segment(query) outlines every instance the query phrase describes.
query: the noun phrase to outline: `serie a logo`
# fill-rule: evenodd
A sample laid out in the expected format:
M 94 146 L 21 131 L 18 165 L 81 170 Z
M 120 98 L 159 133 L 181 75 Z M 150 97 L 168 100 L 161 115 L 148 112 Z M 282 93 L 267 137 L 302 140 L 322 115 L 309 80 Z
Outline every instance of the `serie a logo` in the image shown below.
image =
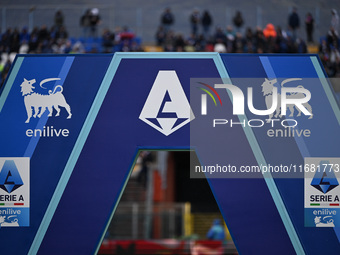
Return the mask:
M 141 112 L 139 118 L 140 119 L 160 132 L 167 136 L 174 132 L 188 123 L 195 118 L 178 77 L 175 71 L 171 70 L 166 70 L 162 71 L 159 71 L 149 94 Z

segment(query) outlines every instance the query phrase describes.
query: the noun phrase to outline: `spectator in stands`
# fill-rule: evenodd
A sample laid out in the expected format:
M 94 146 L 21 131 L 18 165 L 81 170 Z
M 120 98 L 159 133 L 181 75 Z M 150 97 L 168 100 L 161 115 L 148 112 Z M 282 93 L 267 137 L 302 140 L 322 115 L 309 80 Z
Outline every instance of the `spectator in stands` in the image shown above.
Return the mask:
M 311 13 L 309 12 L 308 12 L 305 19 L 305 25 L 307 37 L 307 42 L 312 43 L 314 40 L 313 41 L 314 24 L 314 19 Z
M 116 27 L 115 28 L 114 33 L 115 37 L 114 38 L 114 45 L 116 45 L 120 44 L 121 40 L 121 38 L 122 28 L 118 26 Z
M 234 31 L 232 26 L 230 24 L 228 27 L 227 25 L 226 32 L 226 36 L 228 40 L 233 41 L 235 39 L 236 33 Z
M 56 28 L 57 31 L 59 31 L 59 30 L 63 25 L 64 27 L 64 15 L 61 10 L 57 10 L 56 14 L 55 12 L 54 20 L 54 24 Z
M 142 184 L 143 184 L 145 188 L 147 185 L 148 172 L 149 172 L 150 165 L 154 160 L 155 159 L 153 153 L 152 153 L 149 151 L 141 151 L 139 155 L 140 159 L 142 163 L 141 165 L 141 169 L 137 178 L 137 181 Z
M 67 39 L 68 37 L 68 33 L 65 27 L 63 26 L 62 25 L 56 33 L 55 36 L 55 40 L 62 39 Z
M 49 31 L 50 35 L 50 40 L 52 40 L 53 44 L 56 40 L 57 32 L 58 32 L 57 28 L 54 26 L 52 26 Z
M 198 37 L 194 36 L 196 35 L 190 34 L 190 36 L 186 39 L 185 44 L 185 51 L 195 52 L 193 51 L 195 51 L 195 47 L 197 40 Z
M 265 38 L 269 39 L 270 38 L 276 38 L 277 35 L 274 25 L 270 23 L 269 22 L 266 26 L 266 27 L 263 31 L 263 36 L 264 34 Z
M 35 27 L 31 33 L 30 35 L 29 46 L 29 51 L 30 53 L 34 53 L 36 50 L 38 46 L 39 42 L 38 36 L 39 34 L 39 28 L 37 27 Z
M 287 41 L 288 49 L 287 53 L 297 53 L 297 48 L 296 44 L 297 40 L 294 40 L 292 36 L 288 35 L 287 37 Z
M 67 53 L 66 48 L 67 47 L 66 45 L 66 41 L 67 40 L 59 39 L 55 41 L 52 46 L 52 52 L 56 54 L 61 54 L 68 53 L 69 51 Z
M 305 41 L 300 38 L 298 38 L 296 42 L 297 46 L 296 45 L 297 50 L 296 53 L 307 53 L 307 46 L 305 42 Z
M 244 24 L 244 20 L 241 12 L 240 11 L 236 11 L 236 13 L 232 20 L 237 32 L 240 32 L 242 27 Z
M 251 28 L 249 26 L 246 30 L 246 32 L 244 38 L 244 52 L 249 53 L 253 53 L 255 49 L 254 48 L 254 34 Z
M 256 53 L 264 53 L 266 48 L 266 38 L 264 36 L 263 31 L 261 27 L 256 27 L 256 30 L 254 36 L 254 44 L 256 51 Z
M 42 25 L 38 33 L 38 49 L 37 47 L 38 53 L 51 53 L 52 51 L 51 47 L 53 42 L 51 41 L 50 40 L 50 33 L 46 25 Z
M 176 52 L 181 52 L 185 51 L 184 49 L 186 45 L 186 43 L 184 39 L 182 34 L 179 33 L 176 37 L 174 47 Z
M 319 52 L 320 58 L 325 69 L 329 77 L 334 77 L 336 74 L 336 66 L 330 61 L 331 47 L 327 42 L 326 39 L 322 39 L 319 48 Z
M 49 40 L 50 36 L 50 34 L 48 30 L 46 25 L 42 25 L 38 33 L 38 39 L 40 42 L 44 42 L 44 43 Z
M 167 33 L 171 28 L 174 23 L 174 17 L 173 13 L 172 13 L 170 8 L 169 7 L 165 9 L 161 16 L 161 22 L 163 29 L 164 27 L 164 32 Z
M 333 28 L 336 33 L 338 33 L 339 23 L 339 17 L 337 13 L 336 9 L 332 9 L 331 12 L 332 15 L 331 20 L 331 28 Z
M 217 255 L 224 254 L 224 250 L 223 246 L 226 240 L 225 237 L 225 233 L 224 228 L 221 223 L 220 219 L 215 219 L 212 226 L 209 230 L 206 236 L 209 240 L 214 241 L 221 241 L 220 246 L 214 246 L 212 247 L 206 244 L 203 244 L 199 242 L 191 242 L 191 254 L 194 255 L 210 255 L 214 254 Z
M 73 49 L 71 41 L 67 39 L 68 40 L 63 40 L 64 42 L 64 46 L 65 44 L 64 49 L 64 53 L 67 54 L 71 53 L 72 49 Z
M 175 49 L 174 45 L 175 43 L 175 37 L 174 32 L 170 30 L 166 35 L 166 37 L 164 43 L 164 51 L 169 52 L 174 51 Z
M 203 34 L 206 39 L 208 39 L 210 35 L 210 28 L 212 24 L 212 18 L 210 14 L 206 9 L 203 13 L 201 21 L 202 26 L 203 30 Z
M 124 26 L 122 31 L 120 33 L 120 39 L 121 41 L 125 40 L 129 40 L 131 41 L 135 36 L 135 34 L 126 26 Z
M 18 29 L 16 27 L 11 34 L 10 37 L 10 50 L 8 51 L 17 53 L 19 52 L 20 44 L 20 34 Z
M 221 221 L 220 219 L 215 219 L 213 222 L 213 223 L 206 236 L 209 240 L 213 240 L 224 241 L 225 239 L 225 233 L 224 226 L 222 226 Z
M 21 42 L 19 50 L 19 54 L 27 54 L 29 52 L 29 48 L 28 41 L 25 41 L 25 40 Z
M 214 47 L 214 52 L 223 53 L 227 53 L 227 49 L 225 45 L 222 41 L 221 39 L 218 39 L 215 44 Z
M 276 41 L 277 34 L 275 28 L 273 24 L 269 23 L 263 31 L 263 34 L 266 39 L 267 43 L 266 45 L 266 49 L 267 53 L 273 53 L 277 52 Z
M 90 21 L 91 13 L 91 9 L 87 9 L 83 15 L 81 17 L 80 21 L 80 25 L 82 28 L 83 37 L 85 38 L 89 37 L 90 33 Z
M 130 47 L 130 51 L 133 52 L 142 52 L 144 51 L 142 47 L 135 41 L 132 41 Z
M 10 43 L 11 38 L 12 30 L 11 28 L 7 28 L 5 32 L 5 33 L 2 34 L 1 39 L 1 47 L 3 52 L 10 53 L 10 47 L 11 47 L 10 45 L 11 41 Z
M 329 49 L 327 43 L 325 39 L 323 39 L 322 38 L 321 43 L 319 47 L 319 50 L 320 58 L 323 63 L 324 67 L 326 63 L 328 60 L 329 62 Z
M 300 20 L 299 16 L 297 12 L 297 8 L 295 7 L 293 7 L 293 9 L 291 13 L 288 18 L 288 23 L 289 27 L 292 32 L 293 38 L 295 40 L 297 36 L 297 30 L 299 29 L 300 25 Z
M 330 76 L 335 76 L 338 70 L 339 70 L 340 58 L 340 53 L 339 38 L 338 34 L 332 26 L 328 33 L 326 40 L 327 42 L 327 46 L 329 57 L 329 64 L 328 62 L 329 72 Z
M 198 31 L 200 22 L 200 16 L 199 11 L 196 7 L 191 14 L 190 16 L 191 32 L 193 34 L 196 36 L 198 35 Z
M 163 26 L 159 26 L 155 36 L 156 38 L 156 42 L 157 46 L 163 46 L 166 36 L 166 34 L 165 30 Z
M 247 42 L 251 42 L 252 44 L 253 40 L 253 32 L 251 28 L 249 26 L 246 30 L 245 35 L 245 41 Z
M 287 34 L 285 33 L 279 25 L 276 30 L 277 32 L 276 41 L 276 45 L 275 52 L 278 53 L 288 53 L 288 45 Z
M 206 39 L 203 35 L 199 35 L 198 39 L 197 37 L 194 47 L 195 45 L 195 51 L 199 52 L 208 51 L 207 47 L 207 43 L 208 44 Z
M 216 30 L 214 35 L 213 38 L 214 43 L 216 44 L 217 42 L 225 44 L 226 42 L 226 37 L 225 33 L 221 27 L 216 27 Z
M 226 29 L 226 42 L 227 52 L 233 52 L 233 46 L 236 35 L 236 33 L 234 31 L 232 26 L 230 25 L 228 25 Z
M 25 26 L 24 26 L 21 31 L 20 36 L 20 41 L 21 43 L 26 42 L 26 43 L 29 42 L 30 38 L 30 33 L 29 35 L 28 28 Z
M 11 63 L 12 64 L 10 59 L 8 58 L 3 67 L 4 68 L 0 68 L 2 69 L 1 75 L 2 77 L 2 81 L 6 81 L 5 80 L 8 74 L 11 67 Z
M 109 29 L 107 29 L 107 28 L 103 30 L 102 39 L 102 44 L 105 53 L 108 53 L 112 51 L 112 48 L 114 44 L 114 40 L 115 36 L 113 32 L 112 34 Z
M 333 48 L 335 49 L 339 49 L 339 43 L 338 45 L 339 39 L 338 34 L 332 26 L 328 32 L 327 37 L 327 43 L 329 47 L 329 49 Z
M 122 45 L 121 51 L 124 52 L 130 52 L 131 51 L 130 44 L 128 40 L 123 40 Z
M 93 37 L 97 37 L 97 32 L 98 34 L 97 28 L 100 23 L 101 23 L 101 19 L 99 13 L 99 9 L 97 8 L 93 8 L 90 13 L 90 26 L 91 36 Z
M 241 33 L 237 31 L 235 39 L 233 42 L 233 52 L 236 53 L 243 53 L 244 51 L 244 39 Z
M 121 46 L 121 51 L 126 52 L 132 51 L 132 47 L 134 47 L 134 51 L 136 49 L 136 45 L 134 43 L 135 36 L 134 32 L 130 30 L 127 26 L 124 26 L 122 30 L 119 35 L 120 42 L 118 42 Z
M 79 41 L 77 41 L 73 46 L 71 51 L 70 53 L 72 54 L 85 53 L 84 45 Z

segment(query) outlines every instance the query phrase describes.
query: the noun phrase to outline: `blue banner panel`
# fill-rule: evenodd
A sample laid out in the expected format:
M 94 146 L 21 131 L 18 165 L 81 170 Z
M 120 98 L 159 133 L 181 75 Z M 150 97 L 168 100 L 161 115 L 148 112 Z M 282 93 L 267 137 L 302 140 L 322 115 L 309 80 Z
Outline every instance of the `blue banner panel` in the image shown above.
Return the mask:
M 282 165 L 305 166 L 305 158 L 339 158 L 339 108 L 335 102 L 333 92 L 315 55 L 220 55 L 216 53 L 145 53 L 138 54 L 119 53 L 112 55 L 18 55 L 0 98 L 0 192 L 13 200 L 0 203 L 6 209 L 0 210 L 0 222 L 1 254 L 93 254 L 97 252 L 126 184 L 138 151 L 144 149 L 194 149 L 202 165 L 230 164 L 239 169 L 243 166 L 266 167 Z M 335 194 L 340 187 L 334 181 L 325 183 L 322 176 L 317 175 L 317 183 L 304 182 L 304 168 L 296 176 L 284 178 L 276 173 L 260 172 L 249 177 L 213 178 L 210 174 L 205 175 L 238 250 L 242 254 L 338 254 L 340 250 L 337 228 L 329 227 L 333 222 L 325 213 L 330 212 L 315 209 L 316 203 L 310 202 L 306 208 L 306 193 L 309 199 L 320 199 L 321 193 Z M 308 109 L 298 117 L 298 110 L 287 106 L 287 114 L 270 115 L 257 115 L 256 109 L 269 109 L 275 93 L 287 95 L 293 100 L 301 100 L 311 94 L 311 99 L 302 104 Z M 299 82 L 290 93 L 285 92 L 290 82 Z M 298 123 L 293 131 L 296 136 L 291 136 L 290 125 Z M 312 225 L 313 221 L 323 228 L 307 227 L 304 224 Z M 292 98 L 302 91 L 305 97 Z M 326 206 L 337 206 L 335 199 Z M 19 217 L 18 207 L 23 208 L 23 215 Z M 255 110 L 249 107 L 250 95 Z M 243 94 L 245 98 L 242 105 L 238 103 Z M 235 124 L 228 127 L 214 124 Z M 259 128 L 253 125 L 264 122 Z
M 268 80 L 277 80 L 278 84 L 293 78 L 302 78 L 298 82 L 308 89 L 312 95 L 310 103 L 312 107 L 313 117 L 297 116 L 297 111 L 292 115 L 284 116 L 279 120 L 290 119 L 296 120 L 298 124 L 295 130 L 310 130 L 310 135 L 306 137 L 302 135 L 293 137 L 275 136 L 276 130 L 281 127 L 269 128 L 252 128 L 260 154 L 262 154 L 265 162 L 274 166 L 282 164 L 296 166 L 299 171 L 299 166 L 304 166 L 304 157 L 339 157 L 339 138 L 336 134 L 340 132 L 339 117 L 339 110 L 335 103 L 331 87 L 325 77 L 321 66 L 316 56 L 310 55 L 294 56 L 276 55 L 237 56 L 221 55 L 222 59 L 231 78 L 245 93 L 249 84 L 240 82 L 240 78 L 250 78 L 247 70 L 262 70 L 259 76 Z M 304 223 L 304 195 L 305 191 L 304 182 L 304 172 L 302 167 L 299 178 L 275 178 L 271 186 L 275 186 L 279 192 L 279 196 L 272 194 L 276 203 L 281 200 L 287 214 L 283 219 L 287 218 L 286 226 L 292 225 L 291 229 L 296 231 L 297 237 L 306 254 L 319 254 L 327 252 L 327 254 L 338 254 L 340 250 L 339 241 L 336 234 L 336 229 L 330 228 L 305 228 Z M 263 88 L 260 83 L 252 85 L 254 92 L 254 101 L 257 100 L 259 109 L 266 109 Z M 248 119 L 259 118 L 247 110 L 246 115 Z M 241 63 L 246 63 L 245 69 L 236 69 Z M 314 242 L 310 240 L 322 240 L 322 242 Z M 295 235 L 287 228 L 291 236 Z M 286 214 L 282 210 L 281 217 Z M 268 133 L 270 128 L 274 132 Z M 282 90 L 282 85 L 277 87 Z M 266 116 L 261 119 L 269 118 Z
M 191 79 L 191 105 L 196 118 L 191 123 L 190 131 L 191 145 L 195 148 L 203 168 L 207 169 L 212 168 L 214 172 L 205 173 L 211 188 L 236 246 L 239 252 L 247 254 L 255 250 L 263 255 L 270 251 L 276 254 L 289 254 L 294 253 L 294 248 L 266 182 L 261 173 L 245 173 L 241 176 L 239 170 L 243 166 L 257 166 L 257 159 L 248 140 L 249 136 L 243 129 L 242 121 L 232 114 L 233 104 L 225 89 L 213 88 L 217 84 L 221 84 L 222 80 L 197 78 L 199 79 Z M 207 105 L 207 114 L 201 114 L 201 96 L 206 92 L 199 89 L 204 84 L 216 98 L 216 106 L 211 99 Z M 265 245 L 257 240 L 267 240 Z M 230 83 L 225 78 L 223 83 Z M 222 73 L 221 77 L 228 76 Z M 222 167 L 225 171 L 219 171 Z
M 25 157 L 30 158 L 30 182 L 17 189 L 16 192 L 30 184 L 30 207 L 28 211 L 30 218 L 26 227 L 20 227 L 20 218 L 18 227 L 7 228 L 1 227 L 0 236 L 2 242 L 1 253 L 8 254 L 27 254 L 37 233 L 68 160 L 78 138 L 94 99 L 112 56 L 101 56 L 98 62 L 98 57 L 90 56 L 61 56 L 36 55 L 31 56 L 21 56 L 17 57 L 0 99 L 0 143 L 0 157 Z
M 155 59 L 151 56 L 143 55 L 138 58 L 132 58 L 128 55 L 118 56 L 114 58 L 114 63 L 119 63 L 118 67 L 114 64 L 108 72 L 115 73 L 114 77 L 77 163 L 39 250 L 42 255 L 51 249 L 57 254 L 66 250 L 72 253 L 82 253 L 95 252 L 98 244 L 126 182 L 133 161 L 138 149 L 145 148 L 184 148 L 189 149 L 189 125 L 186 125 L 174 132 L 168 137 L 140 119 L 140 115 L 159 71 L 175 71 L 175 72 L 187 96 L 189 92 L 190 77 L 218 77 L 219 75 L 211 55 L 186 59 L 184 57 Z M 74 246 L 74 236 L 83 241 L 81 246 Z M 71 237 L 68 241 L 64 236 L 66 231 Z M 88 224 L 94 220 L 95 224 Z

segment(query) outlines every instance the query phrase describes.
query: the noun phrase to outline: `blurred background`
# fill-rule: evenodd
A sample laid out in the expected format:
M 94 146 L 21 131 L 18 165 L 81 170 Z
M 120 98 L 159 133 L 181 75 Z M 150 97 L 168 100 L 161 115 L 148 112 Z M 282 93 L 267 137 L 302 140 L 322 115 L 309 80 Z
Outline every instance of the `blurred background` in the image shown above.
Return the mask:
M 86 11 L 97 7 L 101 20 L 97 28 L 100 35 L 104 28 L 114 32 L 116 28 L 127 27 L 147 43 L 155 43 L 155 33 L 161 23 L 161 17 L 166 8 L 170 8 L 174 21 L 171 27 L 175 33 L 181 33 L 185 38 L 191 34 L 190 16 L 196 9 L 201 18 L 206 10 L 212 16 L 211 33 L 218 27 L 225 29 L 229 25 L 234 26 L 233 18 L 237 11 L 241 12 L 244 22 L 241 27 L 243 31 L 249 27 L 254 30 L 257 26 L 264 28 L 269 23 L 280 27 L 284 30 L 288 30 L 288 17 L 295 6 L 300 19 L 299 35 L 305 40 L 307 39 L 305 20 L 307 13 L 311 13 L 314 20 L 314 33 L 315 39 L 325 35 L 331 26 L 331 10 L 339 8 L 339 1 L 329 0 L 322 1 L 318 0 L 304 1 L 300 0 L 270 1 L 263 0 L 249 1 L 214 0 L 210 1 L 204 0 L 191 0 L 187 1 L 169 0 L 158 1 L 153 0 L 145 1 L 141 5 L 140 1 L 133 0 L 129 1 L 117 0 L 113 1 L 105 0 L 96 1 L 90 0 L 73 0 L 62 3 L 56 0 L 45 1 L 41 0 L 30 1 L 18 0 L 2 0 L 0 4 L 0 24 L 2 33 L 9 27 L 22 29 L 25 25 L 30 33 L 36 26 L 40 27 L 44 24 L 49 28 L 55 25 L 54 20 L 55 13 L 60 10 L 65 18 L 63 23 L 71 37 L 79 37 L 83 35 L 79 20 Z
M 17 53 L 105 53 L 146 51 L 159 52 L 163 51 L 190 52 L 202 51 L 228 53 L 318 53 L 329 77 L 339 77 L 338 71 L 340 62 L 339 45 L 339 2 L 334 0 L 313 0 L 309 1 L 295 0 L 278 1 L 274 0 L 239 1 L 225 0 L 192 0 L 188 1 L 166 0 L 158 1 L 154 0 L 144 1 L 127 1 L 119 0 L 113 1 L 75 0 L 62 2 L 55 0 L 44 1 L 40 0 L 31 1 L 17 0 L 2 0 L 0 4 L 0 57 L 0 84 L 3 84 L 12 61 Z M 336 93 L 340 90 L 339 85 L 335 84 Z
M 197 164 L 189 164 L 198 161 L 195 151 L 140 151 L 130 176 L 103 241 L 99 254 L 228 254 L 238 254 L 234 244 L 206 179 L 196 179 L 190 178 L 190 168 Z

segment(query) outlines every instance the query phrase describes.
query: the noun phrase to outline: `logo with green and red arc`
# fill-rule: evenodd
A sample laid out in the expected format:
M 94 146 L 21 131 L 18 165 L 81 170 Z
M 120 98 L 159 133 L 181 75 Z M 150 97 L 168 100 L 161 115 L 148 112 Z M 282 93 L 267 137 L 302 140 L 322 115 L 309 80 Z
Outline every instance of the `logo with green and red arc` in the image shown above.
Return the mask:
M 197 82 L 200 84 L 206 87 L 207 88 L 197 87 L 197 88 L 205 92 L 207 94 L 202 94 L 201 99 L 202 103 L 201 112 L 202 115 L 206 115 L 207 113 L 207 95 L 211 96 L 210 97 L 213 101 L 216 107 L 218 105 L 217 101 L 215 98 L 215 96 L 218 100 L 221 106 L 222 106 L 222 101 L 219 95 L 215 89 L 211 86 L 207 84 L 202 82 Z

